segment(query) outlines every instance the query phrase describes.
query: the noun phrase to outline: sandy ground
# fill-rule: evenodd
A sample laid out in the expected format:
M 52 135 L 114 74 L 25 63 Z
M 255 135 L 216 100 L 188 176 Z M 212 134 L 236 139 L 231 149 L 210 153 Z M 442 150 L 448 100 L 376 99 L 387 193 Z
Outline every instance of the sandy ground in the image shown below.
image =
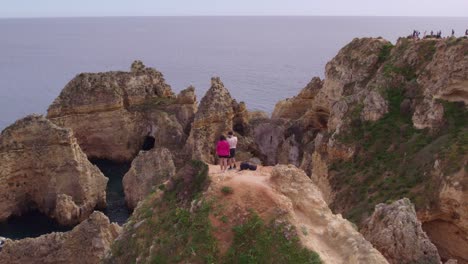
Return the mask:
M 336 232 L 343 232 L 344 237 L 348 238 L 360 236 L 351 226 L 351 224 L 341 218 L 337 220 L 323 200 L 321 192 L 316 188 L 312 188 L 312 196 L 304 196 L 307 202 L 302 201 L 301 205 L 279 192 L 276 185 L 270 180 L 273 167 L 258 166 L 257 171 L 247 171 L 229 170 L 223 173 L 218 165 L 209 165 L 209 172 L 212 182 L 207 192 L 208 196 L 215 199 L 217 206 L 210 218 L 214 228 L 214 234 L 219 242 L 219 247 L 222 254 L 228 250 L 233 238 L 232 227 L 244 222 L 250 214 L 252 208 L 267 223 L 272 219 L 286 220 L 295 226 L 300 239 L 304 246 L 319 253 L 324 263 L 366 263 L 360 256 L 364 251 L 358 250 L 359 245 L 350 246 L 350 242 L 342 241 L 337 241 Z M 232 194 L 226 194 L 221 191 L 223 187 L 232 187 Z M 388 263 L 379 259 L 375 263 Z M 331 231 L 329 226 L 334 226 Z M 304 204 L 308 208 L 303 208 Z

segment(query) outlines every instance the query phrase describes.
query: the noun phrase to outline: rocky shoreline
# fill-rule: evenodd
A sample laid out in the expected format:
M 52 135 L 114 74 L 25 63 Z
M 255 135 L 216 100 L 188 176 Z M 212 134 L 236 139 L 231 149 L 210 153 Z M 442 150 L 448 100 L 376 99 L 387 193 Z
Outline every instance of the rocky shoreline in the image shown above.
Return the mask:
M 97 253 L 85 263 L 97 263 L 111 252 L 111 244 L 121 231 L 102 215 L 92 211 L 105 207 L 106 178 L 88 159 L 106 159 L 118 162 L 133 162 L 123 181 L 126 202 L 129 209 L 140 211 L 144 200 L 163 191 L 167 183 L 190 174 L 186 163 L 192 159 L 215 165 L 216 159 L 213 147 L 219 134 L 232 130 L 239 136 L 238 160 L 259 159 L 263 165 L 292 164 L 310 178 L 311 189 L 303 192 L 306 200 L 294 205 L 306 213 L 308 209 L 307 192 L 319 192 L 325 208 L 354 222 L 363 235 L 391 263 L 439 263 L 454 259 L 461 263 L 468 263 L 468 205 L 467 190 L 468 184 L 466 151 L 468 86 L 468 38 L 410 40 L 402 37 L 395 45 L 381 38 L 353 39 L 326 66 L 324 80 L 316 77 L 294 97 L 278 102 L 270 118 L 266 113 L 248 111 L 245 103 L 234 100 L 219 77 L 212 77 L 210 88 L 198 104 L 193 86 L 175 95 L 161 73 L 139 61 L 133 63 L 129 72 L 81 73 L 69 82 L 48 109 L 47 116 L 31 115 L 4 129 L 0 136 L 0 189 L 0 221 L 35 208 L 63 225 L 78 225 L 69 232 L 6 243 L 4 250 L 0 251 L 0 263 L 24 263 L 17 252 L 34 248 L 45 241 L 55 246 L 53 255 L 47 250 L 29 257 L 59 263 L 78 259 L 72 241 L 76 235 L 88 239 L 105 234 L 101 244 L 92 243 Z M 353 259 L 354 250 L 349 244 L 340 252 L 347 254 L 349 263 L 364 263 Z M 273 178 L 282 180 L 289 173 L 275 166 Z M 349 234 L 337 228 L 336 236 L 346 239 Z M 91 221 L 99 228 L 79 228 Z M 125 225 L 122 237 L 134 232 Z M 142 147 L 149 138 L 151 142 L 149 149 Z M 295 190 L 286 190 L 291 196 Z

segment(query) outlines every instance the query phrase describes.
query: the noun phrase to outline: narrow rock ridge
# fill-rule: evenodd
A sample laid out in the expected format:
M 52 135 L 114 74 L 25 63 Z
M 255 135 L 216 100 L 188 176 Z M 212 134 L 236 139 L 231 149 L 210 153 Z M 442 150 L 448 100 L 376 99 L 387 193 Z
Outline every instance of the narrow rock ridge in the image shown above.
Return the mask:
M 89 162 L 86 156 L 81 150 L 71 130 L 59 127 L 42 116 L 36 115 L 30 115 L 16 122 L 2 131 L 0 138 L 0 204 L 0 221 L 5 221 L 10 215 L 19 215 L 32 209 L 36 209 L 54 219 L 61 225 L 74 225 L 87 218 L 95 208 L 104 208 L 106 204 L 106 184 L 108 180 L 98 169 Z

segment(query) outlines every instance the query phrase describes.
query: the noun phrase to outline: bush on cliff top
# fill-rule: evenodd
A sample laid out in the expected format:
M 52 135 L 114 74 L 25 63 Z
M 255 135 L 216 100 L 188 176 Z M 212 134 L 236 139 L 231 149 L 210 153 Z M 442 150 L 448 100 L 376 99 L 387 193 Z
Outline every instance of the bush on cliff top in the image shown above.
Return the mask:
M 252 214 L 244 224 L 234 227 L 234 240 L 232 245 L 224 259 L 223 263 L 233 264 L 238 263 L 301 263 L 318 264 L 322 263 L 318 254 L 302 247 L 299 242 L 297 236 L 289 238 L 286 237 L 287 228 L 283 225 L 275 226 L 273 221 L 267 226 L 257 214 Z

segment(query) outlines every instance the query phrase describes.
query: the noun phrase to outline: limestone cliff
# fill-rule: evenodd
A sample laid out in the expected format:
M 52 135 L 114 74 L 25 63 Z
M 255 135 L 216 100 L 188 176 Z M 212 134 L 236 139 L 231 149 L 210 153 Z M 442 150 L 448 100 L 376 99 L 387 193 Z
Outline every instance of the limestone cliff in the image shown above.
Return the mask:
M 462 38 L 412 40 L 400 39 L 395 46 L 382 39 L 363 38 L 354 40 L 340 51 L 327 65 L 323 85 L 314 98 L 312 109 L 322 108 L 328 115 L 325 129 L 320 129 L 311 146 L 305 149 L 301 165 L 321 187 L 333 209 L 360 225 L 365 218 L 369 216 L 377 203 L 408 197 L 415 203 L 417 214 L 429 236 L 438 248 L 443 260 L 453 257 L 464 263 L 468 260 L 464 248 L 468 247 L 466 221 L 466 189 L 467 185 L 465 139 L 468 119 L 466 101 L 468 73 L 468 39 Z M 444 232 L 436 232 L 436 226 Z M 449 239 L 458 242 L 448 243 Z
M 42 116 L 31 115 L 16 122 L 1 132 L 0 139 L 0 197 L 0 222 L 12 215 L 19 215 L 31 209 L 37 209 L 43 213 L 55 219 L 62 225 L 74 225 L 87 218 L 95 208 L 102 208 L 106 206 L 106 188 L 107 178 L 103 176 L 99 169 L 91 164 L 80 148 L 71 130 L 59 127 Z
M 4 247 L 0 252 L 0 264 L 18 264 L 33 263 L 37 264 L 48 263 L 61 263 L 66 264 L 71 263 L 94 264 L 98 264 L 105 255 L 109 252 L 111 244 L 121 231 L 121 228 L 116 224 L 111 224 L 106 216 L 99 212 L 95 212 L 84 221 L 77 226 L 71 231 L 63 233 L 53 233 L 41 236 L 37 238 L 28 238 L 20 240 L 7 240 Z
M 119 161 L 128 161 L 135 157 L 141 148 L 146 136 L 154 136 L 156 145 L 173 149 L 177 149 L 184 145 L 196 107 L 196 98 L 192 87 L 186 88 L 179 96 L 174 95 L 170 87 L 165 81 L 162 74 L 154 69 L 145 67 L 139 60 L 132 64 L 131 72 L 82 73 L 69 82 L 49 108 L 47 117 L 60 126 L 71 128 L 74 132 L 83 151 L 91 158 L 98 158 Z
M 128 208 L 133 210 L 137 205 L 141 201 L 153 190 L 155 190 L 159 185 L 163 183 L 175 174 L 175 166 L 173 161 L 171 152 L 165 148 L 156 148 L 149 151 L 141 151 L 138 155 L 132 162 L 130 170 L 125 175 L 123 179 L 123 183 L 126 201 Z
M 323 82 L 319 77 L 314 77 L 308 85 L 302 89 L 298 95 L 292 98 L 280 101 L 275 106 L 275 108 L 272 114 L 272 119 L 279 118 L 298 119 L 304 115 L 308 111 L 315 106 L 315 98 L 318 93 L 323 86 Z
M 232 98 L 229 92 L 224 86 L 219 77 L 215 77 L 211 79 L 211 86 L 201 101 L 195 116 L 189 138 L 186 146 L 187 152 L 191 154 L 192 159 L 198 159 L 210 163 L 214 163 L 216 156 L 216 144 L 221 134 L 227 135 L 225 134 L 233 129 L 233 121 L 235 114 L 235 102 Z

